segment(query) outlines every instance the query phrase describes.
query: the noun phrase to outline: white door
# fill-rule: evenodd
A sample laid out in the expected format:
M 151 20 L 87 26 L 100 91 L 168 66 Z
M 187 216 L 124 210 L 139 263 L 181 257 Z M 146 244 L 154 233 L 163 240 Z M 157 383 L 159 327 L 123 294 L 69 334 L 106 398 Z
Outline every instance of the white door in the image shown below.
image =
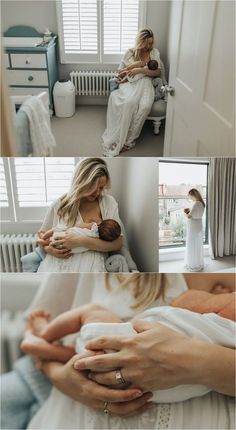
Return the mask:
M 235 56 L 234 35 L 234 1 L 218 1 L 210 0 L 188 1 L 173 1 L 172 5 L 170 25 L 170 75 L 169 84 L 174 87 L 175 91 L 174 95 L 168 95 L 166 127 L 164 149 L 164 156 L 235 156 L 234 115 L 235 78 L 234 61 Z

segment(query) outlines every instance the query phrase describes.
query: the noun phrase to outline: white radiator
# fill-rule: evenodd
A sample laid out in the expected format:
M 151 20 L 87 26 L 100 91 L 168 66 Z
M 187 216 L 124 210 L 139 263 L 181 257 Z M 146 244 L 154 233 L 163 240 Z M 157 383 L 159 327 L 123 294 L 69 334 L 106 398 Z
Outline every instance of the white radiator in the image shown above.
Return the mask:
M 1 373 L 7 372 L 11 370 L 15 361 L 19 358 L 22 354 L 20 350 L 20 343 L 23 337 L 25 327 L 25 323 L 23 315 L 23 312 L 19 311 L 20 312 L 12 313 L 6 309 L 1 312 L 1 332 L 0 336 L 1 342 Z
M 1 235 L 0 248 L 1 253 L 1 257 L 0 262 L 1 266 L 0 268 L 1 272 L 22 272 L 22 267 L 20 259 L 22 256 L 33 251 L 36 246 L 37 234 L 17 234 L 19 235 L 12 234 L 12 235 L 9 234 L 5 235 Z
M 94 96 L 108 96 L 110 92 L 109 87 L 109 80 L 115 76 L 115 72 L 109 71 L 72 71 L 70 74 L 70 78 L 74 85 L 76 90 L 76 94 L 83 96 L 85 95 Z

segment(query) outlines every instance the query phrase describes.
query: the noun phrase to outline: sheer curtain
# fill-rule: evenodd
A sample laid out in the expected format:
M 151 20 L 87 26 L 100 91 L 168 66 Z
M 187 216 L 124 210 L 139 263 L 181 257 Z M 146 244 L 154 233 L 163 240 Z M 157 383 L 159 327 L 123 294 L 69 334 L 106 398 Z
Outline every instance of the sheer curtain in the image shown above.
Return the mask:
M 212 258 L 231 255 L 235 255 L 236 251 L 236 236 L 235 219 L 236 211 L 235 207 L 236 201 L 235 184 L 236 158 L 212 158 L 210 160 L 208 177 L 209 183 L 209 223 Z

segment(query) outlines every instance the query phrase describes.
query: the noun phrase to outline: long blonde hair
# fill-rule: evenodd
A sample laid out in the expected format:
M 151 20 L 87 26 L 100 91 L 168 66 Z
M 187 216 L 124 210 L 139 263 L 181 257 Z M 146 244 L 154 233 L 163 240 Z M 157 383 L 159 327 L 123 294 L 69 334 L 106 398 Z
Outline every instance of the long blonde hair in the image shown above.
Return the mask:
M 190 196 L 194 196 L 196 199 L 202 203 L 203 207 L 205 207 L 205 203 L 200 193 L 197 189 L 193 188 L 191 189 L 190 189 L 188 193 Z
M 135 302 L 131 307 L 131 308 L 139 311 L 144 309 L 150 305 L 160 297 L 165 298 L 165 289 L 167 285 L 167 278 L 165 274 L 155 273 L 128 273 L 124 274 L 118 273 L 115 275 L 120 283 L 120 288 L 126 288 L 129 286 L 133 286 L 133 295 Z M 107 290 L 111 291 L 111 283 L 110 285 L 111 274 L 107 273 L 105 275 L 105 283 Z
M 78 215 L 81 199 L 91 194 L 96 190 L 97 182 L 99 178 L 105 176 L 107 180 L 106 188 L 109 188 L 110 184 L 110 177 L 106 163 L 103 159 L 99 158 L 86 158 L 79 161 L 75 168 L 70 188 L 68 192 L 60 198 L 60 203 L 57 214 L 58 214 L 59 218 L 63 220 L 68 227 L 71 227 L 75 225 Z
M 139 30 L 139 31 L 136 38 L 135 45 L 134 49 L 131 50 L 133 56 L 135 60 L 136 61 L 140 61 L 140 53 L 143 48 L 140 48 L 144 45 L 142 44 L 147 41 L 147 39 L 151 38 L 152 36 L 154 43 L 154 36 L 152 30 L 148 28 L 146 28 Z M 152 49 L 151 47 L 150 51 Z

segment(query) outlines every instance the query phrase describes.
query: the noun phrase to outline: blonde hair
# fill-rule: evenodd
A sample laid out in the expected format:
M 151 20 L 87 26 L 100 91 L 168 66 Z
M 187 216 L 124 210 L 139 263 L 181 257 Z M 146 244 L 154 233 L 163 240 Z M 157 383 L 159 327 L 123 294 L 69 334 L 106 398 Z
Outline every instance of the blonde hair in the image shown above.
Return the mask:
M 107 180 L 106 188 L 109 188 L 110 184 L 110 177 L 106 163 L 103 159 L 99 158 L 86 158 L 79 161 L 76 166 L 74 172 L 70 188 L 68 192 L 60 198 L 60 203 L 57 214 L 58 214 L 59 218 L 63 220 L 68 227 L 74 226 L 77 220 L 81 199 L 91 194 L 96 190 L 97 182 L 99 178 L 105 176 Z
M 147 39 L 152 37 L 154 43 L 154 36 L 152 30 L 148 28 L 146 28 L 139 30 L 139 31 L 136 38 L 135 44 L 135 48 L 131 50 L 132 53 L 135 60 L 136 61 L 140 61 L 140 53 L 143 48 L 140 48 L 144 45 L 142 44 L 147 41 Z M 150 51 L 152 49 L 151 47 Z
M 150 305 L 160 297 L 165 298 L 165 291 L 167 283 L 167 278 L 165 274 L 153 273 L 135 273 L 127 274 L 117 273 L 116 276 L 120 284 L 120 288 L 126 288 L 130 286 L 133 287 L 133 295 L 135 302 L 131 307 L 131 308 L 139 311 L 144 309 Z M 105 282 L 107 290 L 111 290 L 110 280 L 111 276 L 108 272 L 105 275 Z
M 200 193 L 197 189 L 193 188 L 194 189 L 190 189 L 188 193 L 190 196 L 194 196 L 197 200 L 201 202 L 204 207 L 205 207 L 205 203 Z

